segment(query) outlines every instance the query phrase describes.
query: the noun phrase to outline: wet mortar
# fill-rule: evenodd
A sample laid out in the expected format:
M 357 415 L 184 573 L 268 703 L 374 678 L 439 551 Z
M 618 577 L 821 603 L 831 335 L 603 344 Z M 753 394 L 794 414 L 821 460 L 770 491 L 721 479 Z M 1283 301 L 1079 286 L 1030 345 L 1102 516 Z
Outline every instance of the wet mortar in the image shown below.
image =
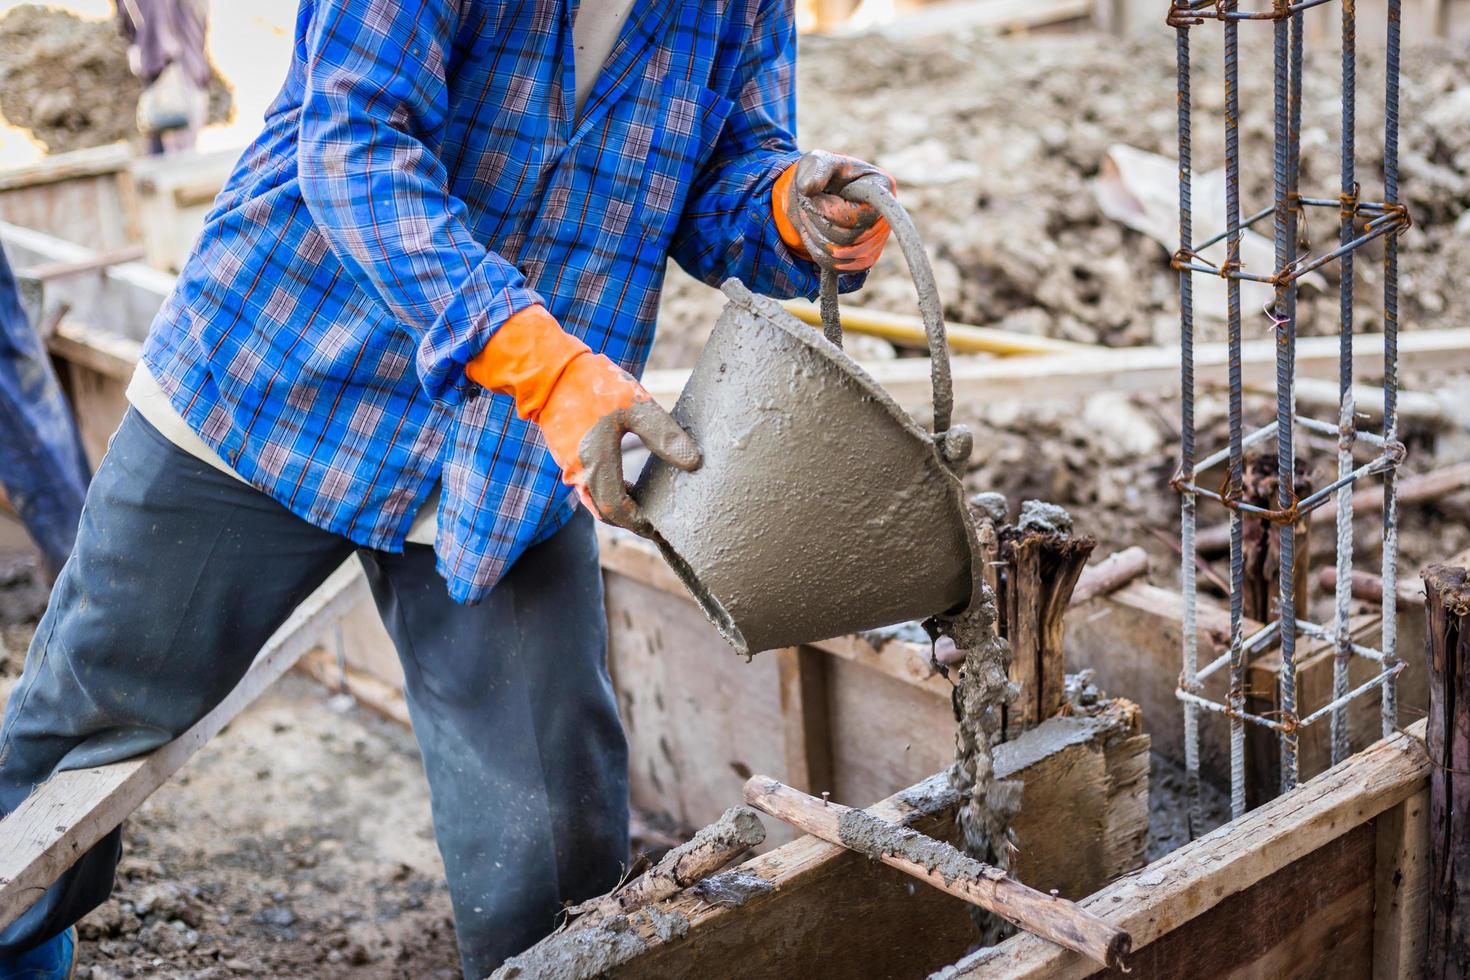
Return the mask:
M 986 879 L 996 880 L 1004 877 L 1004 873 L 965 855 L 952 845 L 933 839 L 910 828 L 894 825 L 858 809 L 849 809 L 840 816 L 838 826 L 839 839 L 845 846 L 876 860 L 886 856 L 898 856 L 913 862 L 938 875 L 947 886 L 957 880 L 976 882 Z

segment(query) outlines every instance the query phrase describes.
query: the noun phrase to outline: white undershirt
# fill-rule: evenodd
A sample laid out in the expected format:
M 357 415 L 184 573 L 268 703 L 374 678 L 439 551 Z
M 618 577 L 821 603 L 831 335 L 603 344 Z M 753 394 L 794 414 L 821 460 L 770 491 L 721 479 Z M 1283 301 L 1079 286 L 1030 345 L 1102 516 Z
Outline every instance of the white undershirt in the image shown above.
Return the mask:
M 614 45 L 635 0 L 581 0 L 573 27 L 575 102 L 578 116 Z M 243 478 L 221 457 L 199 437 L 175 409 L 145 364 L 140 359 L 126 392 L 127 400 L 148 422 L 178 448 L 243 482 Z M 440 488 L 437 482 L 421 505 L 406 536 L 406 542 L 434 545 Z

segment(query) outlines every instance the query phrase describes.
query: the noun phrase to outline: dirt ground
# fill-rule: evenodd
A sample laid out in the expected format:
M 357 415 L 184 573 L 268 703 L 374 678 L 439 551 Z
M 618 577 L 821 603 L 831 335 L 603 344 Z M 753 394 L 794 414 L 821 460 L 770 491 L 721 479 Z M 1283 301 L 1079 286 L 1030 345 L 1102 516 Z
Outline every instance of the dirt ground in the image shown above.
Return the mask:
M 1177 286 L 1161 246 L 1103 216 L 1089 185 L 1114 142 L 1168 155 L 1174 152 L 1173 48 L 1168 42 L 1086 37 L 806 40 L 799 69 L 801 141 L 871 158 L 895 174 L 934 259 L 947 315 L 958 321 L 1117 346 L 1177 341 Z M 432 843 L 422 774 L 409 736 L 293 677 L 280 684 L 203 751 L 130 822 L 118 895 L 84 925 L 86 977 L 432 977 L 457 973 L 447 900 Z M 957 416 L 978 435 L 969 488 L 1056 501 L 1073 512 L 1079 530 L 1100 537 L 1100 553 L 1140 542 L 1157 558 L 1155 581 L 1170 582 L 1178 565 L 1164 539 L 1176 534 L 1177 500 L 1166 486 L 1177 458 L 1177 398 L 1103 393 L 1082 403 L 991 406 L 961 399 Z M 1417 222 L 1402 241 L 1406 329 L 1464 325 L 1470 304 L 1453 271 L 1470 261 L 1470 108 L 1462 82 L 1470 71 L 1470 51 L 1417 45 L 1404 58 L 1404 190 Z M 50 45 L 38 44 L 20 11 L 0 22 L 0 111 L 16 123 L 29 118 L 53 150 L 131 136 L 131 76 L 117 72 L 116 47 L 94 31 L 55 50 L 96 54 L 36 73 Z M 1470 458 L 1470 379 L 1421 373 L 1405 378 L 1406 387 L 1438 396 L 1453 422 L 1441 429 L 1406 426 L 1411 473 Z M 673 271 L 651 367 L 691 364 L 722 304 L 717 292 Z M 1335 195 L 1337 100 L 1331 52 L 1308 72 L 1303 185 Z M 1470 545 L 1470 493 L 1404 512 L 1404 574 Z M 25 565 L 0 566 L 0 689 L 16 672 L 45 591 Z M 1247 210 L 1267 203 L 1268 53 L 1254 46 L 1244 75 Z M 859 301 L 866 306 L 911 313 L 913 293 L 895 251 L 885 257 Z M 1153 857 L 1180 835 L 1179 774 L 1157 759 Z M 1364 55 L 1359 157 L 1370 160 L 1382 146 L 1378 69 Z M 120 95 L 95 118 L 40 97 L 85 79 Z M 1202 132 L 1220 110 L 1218 67 L 1202 51 L 1194 98 Z M 1327 291 L 1303 296 L 1303 331 L 1331 332 L 1337 292 L 1330 277 Z M 1201 444 L 1219 445 L 1225 408 L 1218 391 L 1200 399 Z M 1378 271 L 1364 262 L 1359 330 L 1376 329 Z M 1220 164 L 1218 138 L 1199 138 L 1197 173 Z M 1375 562 L 1372 529 L 1364 526 L 1360 566 Z M 1334 465 L 1330 453 L 1314 452 L 1310 461 L 1319 479 Z M 1363 168 L 1364 195 L 1377 196 L 1382 175 Z M 896 356 L 888 345 L 865 341 L 864 356 Z M 1202 337 L 1221 337 L 1219 324 L 1201 323 Z M 1265 320 L 1251 316 L 1250 336 L 1265 334 Z M 1256 395 L 1251 411 L 1264 420 L 1268 403 Z
M 81 978 L 95 980 L 132 977 L 291 977 L 447 978 L 460 976 L 448 896 L 430 822 L 427 787 L 412 736 L 402 728 L 331 696 L 318 684 L 289 674 L 196 755 L 180 776 L 155 793 L 126 826 L 126 851 L 114 897 L 82 923 Z

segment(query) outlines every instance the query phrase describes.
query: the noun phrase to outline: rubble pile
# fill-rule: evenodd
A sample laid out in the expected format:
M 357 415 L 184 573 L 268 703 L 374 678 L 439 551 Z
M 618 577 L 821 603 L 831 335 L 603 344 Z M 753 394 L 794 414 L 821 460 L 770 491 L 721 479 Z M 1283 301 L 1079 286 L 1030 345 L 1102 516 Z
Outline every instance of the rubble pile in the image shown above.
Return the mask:
M 934 260 L 946 314 L 952 320 L 1111 346 L 1169 343 L 1178 339 L 1177 281 L 1164 246 L 1105 217 L 1094 196 L 1094 183 L 1110 147 L 1120 143 L 1175 159 L 1177 149 L 1174 48 L 1170 34 L 1127 39 L 1091 34 L 1007 39 L 976 37 L 893 39 L 879 35 L 803 39 L 799 64 L 799 134 L 803 146 L 829 148 L 873 160 L 894 175 Z M 1470 110 L 1470 49 L 1445 42 L 1416 42 L 1404 51 L 1400 184 L 1416 223 L 1401 239 L 1402 328 L 1458 325 L 1470 319 L 1470 297 L 1453 287 L 1459 271 L 1470 267 Z M 1338 54 L 1330 43 L 1309 56 L 1304 88 L 1301 188 L 1309 196 L 1337 197 L 1340 95 Z M 1271 204 L 1271 55 L 1264 36 L 1242 31 L 1242 208 L 1247 214 Z M 674 275 L 666 304 L 654 366 L 689 364 L 720 307 L 719 298 L 682 275 Z M 1202 29 L 1196 32 L 1193 85 L 1195 173 L 1223 167 L 1223 86 L 1218 49 Z M 1382 114 L 1382 54 L 1364 44 L 1359 56 L 1357 161 L 1364 199 L 1381 200 Z M 860 303 L 897 312 L 914 312 L 914 300 L 901 257 L 891 248 L 871 277 Z M 1304 334 L 1334 332 L 1337 313 L 1336 267 L 1323 268 L 1326 289 L 1304 290 L 1299 321 Z M 1377 246 L 1369 246 L 1358 266 L 1358 330 L 1378 330 L 1382 283 Z M 1337 214 L 1317 209 L 1306 227 L 1315 253 L 1336 246 Z M 1247 310 L 1246 335 L 1264 336 L 1271 325 L 1262 311 Z M 1203 318 L 1197 328 L 1201 339 L 1224 339 L 1224 324 Z

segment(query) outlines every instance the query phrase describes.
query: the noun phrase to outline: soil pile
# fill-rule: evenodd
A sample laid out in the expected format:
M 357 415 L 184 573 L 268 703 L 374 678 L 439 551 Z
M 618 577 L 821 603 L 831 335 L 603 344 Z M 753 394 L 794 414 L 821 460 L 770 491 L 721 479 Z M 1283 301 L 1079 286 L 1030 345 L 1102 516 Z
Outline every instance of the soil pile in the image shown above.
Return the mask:
M 803 39 L 798 66 L 800 143 L 865 157 L 891 171 L 930 251 L 949 319 L 1117 347 L 1177 340 L 1177 281 L 1163 246 L 1103 215 L 1091 188 L 1109 148 L 1118 142 L 1174 159 L 1177 153 L 1174 46 L 1167 32 L 1143 38 L 1120 39 L 1094 34 L 1007 39 L 970 36 L 894 40 L 880 35 Z M 1470 48 L 1431 41 L 1406 48 L 1402 84 L 1401 188 L 1416 223 L 1401 239 L 1402 327 L 1456 326 L 1470 318 L 1470 297 L 1455 288 L 1457 271 L 1470 265 L 1470 114 Z M 1310 55 L 1305 71 L 1301 185 L 1304 195 L 1337 197 L 1341 90 L 1336 47 L 1327 44 Z M 1271 204 L 1271 54 L 1261 35 L 1242 30 L 1242 212 L 1251 213 Z M 1193 85 L 1196 174 L 1223 166 L 1223 84 L 1216 31 L 1196 30 Z M 721 303 L 682 274 L 672 277 L 655 367 L 689 364 Z M 1382 199 L 1382 55 L 1365 49 L 1359 56 L 1357 172 L 1365 201 Z M 857 303 L 912 314 L 914 297 L 898 249 L 888 250 Z M 1336 263 L 1323 269 L 1328 291 L 1304 291 L 1298 315 L 1304 334 L 1336 331 Z M 1370 246 L 1359 266 L 1358 330 L 1378 330 L 1382 283 L 1379 248 Z M 1313 209 L 1307 230 L 1315 255 L 1336 245 L 1336 212 Z M 1246 335 L 1264 336 L 1271 324 L 1260 310 L 1247 310 Z M 1205 320 L 1198 327 L 1203 339 L 1223 339 L 1223 325 Z
M 127 44 L 113 22 L 82 19 L 68 12 L 24 4 L 0 19 L 0 112 L 11 124 L 29 130 L 52 154 L 136 138 L 136 104 L 143 87 L 128 67 Z M 229 118 L 232 100 L 228 89 L 216 73 L 211 82 L 209 121 L 221 121 Z

